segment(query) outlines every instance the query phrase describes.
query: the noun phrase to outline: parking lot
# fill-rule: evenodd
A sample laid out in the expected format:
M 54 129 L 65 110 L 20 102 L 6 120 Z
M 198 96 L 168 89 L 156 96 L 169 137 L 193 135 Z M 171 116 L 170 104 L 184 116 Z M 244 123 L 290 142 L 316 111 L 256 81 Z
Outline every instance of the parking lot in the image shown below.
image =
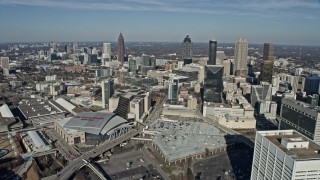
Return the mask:
M 194 170 L 196 179 L 206 180 L 225 179 L 250 179 L 252 160 L 253 155 L 252 151 L 246 150 L 240 150 L 242 151 L 237 151 L 229 153 L 225 153 L 219 156 L 214 157 L 200 161 L 194 164 Z
M 128 179 L 132 178 L 134 179 L 145 178 L 158 177 L 158 179 L 164 179 L 160 174 L 158 171 L 159 167 L 156 163 L 152 161 L 145 155 L 144 151 L 136 150 L 135 150 L 121 154 L 116 155 L 112 155 L 108 161 L 99 164 L 104 168 L 104 169 L 107 173 L 111 179 Z

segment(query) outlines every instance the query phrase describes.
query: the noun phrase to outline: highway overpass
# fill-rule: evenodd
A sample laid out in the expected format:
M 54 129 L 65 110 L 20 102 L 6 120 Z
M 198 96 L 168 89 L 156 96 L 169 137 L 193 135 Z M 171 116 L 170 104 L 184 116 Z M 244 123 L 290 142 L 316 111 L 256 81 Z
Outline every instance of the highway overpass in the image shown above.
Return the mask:
M 137 130 L 133 129 L 127 133 L 117 138 L 105 143 L 98 147 L 92 150 L 69 162 L 69 164 L 58 173 L 58 174 L 44 178 L 42 179 L 47 180 L 58 180 L 56 179 L 62 180 L 66 180 L 70 178 L 74 173 L 74 172 L 78 170 L 86 164 L 83 160 L 88 160 L 92 158 L 96 157 L 105 152 L 109 150 L 127 140 L 133 137 L 138 135 L 139 133 Z

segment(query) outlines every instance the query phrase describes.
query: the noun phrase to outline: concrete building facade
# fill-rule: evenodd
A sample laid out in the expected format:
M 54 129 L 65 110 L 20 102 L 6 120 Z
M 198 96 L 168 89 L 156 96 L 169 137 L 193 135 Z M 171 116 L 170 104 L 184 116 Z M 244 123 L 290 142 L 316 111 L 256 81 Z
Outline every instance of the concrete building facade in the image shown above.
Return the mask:
M 320 179 L 320 153 L 319 155 L 320 146 L 306 137 L 294 130 L 277 130 L 273 131 L 258 131 L 256 134 L 254 151 L 251 175 L 251 180 L 262 179 L 277 179 L 287 180 Z

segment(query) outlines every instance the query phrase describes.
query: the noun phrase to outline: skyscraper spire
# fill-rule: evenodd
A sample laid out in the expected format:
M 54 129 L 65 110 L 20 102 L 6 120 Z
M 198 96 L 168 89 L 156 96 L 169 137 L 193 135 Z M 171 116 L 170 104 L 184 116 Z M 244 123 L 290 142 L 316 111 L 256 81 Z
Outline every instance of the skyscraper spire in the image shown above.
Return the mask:
M 124 63 L 125 47 L 124 43 L 124 39 L 122 34 L 120 31 L 120 34 L 118 38 L 118 42 L 117 57 L 118 61 L 122 64 Z

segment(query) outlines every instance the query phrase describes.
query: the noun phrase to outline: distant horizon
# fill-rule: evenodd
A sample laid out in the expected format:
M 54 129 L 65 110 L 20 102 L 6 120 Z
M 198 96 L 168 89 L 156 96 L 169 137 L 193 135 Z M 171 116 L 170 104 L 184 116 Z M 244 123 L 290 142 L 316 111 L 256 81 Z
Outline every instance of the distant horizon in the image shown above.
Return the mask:
M 0 0 L 0 16 L 3 17 L 1 24 L 0 42 L 39 42 L 62 41 L 72 42 L 77 41 L 116 41 L 120 32 L 123 33 L 125 41 L 129 42 L 182 42 L 186 34 L 189 34 L 193 42 L 206 42 L 213 37 L 219 42 L 234 43 L 238 37 L 246 37 L 249 43 L 258 44 L 265 42 L 271 42 L 275 44 L 279 44 L 316 46 L 320 45 L 319 31 L 320 27 L 320 5 L 319 0 L 227 0 L 110 0 L 106 1 L 101 0 L 9 0 Z
M 16 44 L 20 43 L 24 44 L 41 43 L 49 43 L 53 42 L 60 43 L 110 43 L 117 44 L 117 41 L 28 41 L 30 42 L 24 41 L 26 42 L 20 41 L 22 42 L 0 42 L 0 45 L 7 44 Z M 320 44 L 312 45 L 314 44 L 287 44 L 281 43 L 279 44 L 271 42 L 256 43 L 252 43 L 248 42 L 249 45 L 261 45 L 261 46 L 265 43 L 271 43 L 275 45 L 276 46 L 298 46 L 311 47 L 320 47 Z M 182 43 L 182 40 L 181 42 L 173 41 L 125 41 L 125 45 L 127 43 Z M 230 44 L 234 45 L 236 43 L 234 42 L 221 42 L 217 41 L 219 47 L 219 44 Z M 209 39 L 208 42 L 203 42 L 197 41 L 199 42 L 193 42 L 192 40 L 192 43 L 199 44 L 204 44 L 209 43 Z

